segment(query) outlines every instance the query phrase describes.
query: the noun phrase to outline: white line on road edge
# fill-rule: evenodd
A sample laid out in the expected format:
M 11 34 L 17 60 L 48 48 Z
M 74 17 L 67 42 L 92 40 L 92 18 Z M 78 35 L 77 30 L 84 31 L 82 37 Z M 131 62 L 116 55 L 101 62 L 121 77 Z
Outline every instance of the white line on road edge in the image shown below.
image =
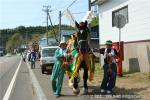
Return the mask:
M 27 65 L 29 70 L 30 77 L 34 87 L 36 93 L 37 99 L 38 100 L 47 100 L 47 99 L 43 91 L 42 90 L 42 89 L 34 73 L 31 69 L 29 63 L 27 61 Z
M 6 92 L 3 98 L 3 100 L 9 100 L 11 93 L 15 83 L 16 79 L 17 76 L 22 62 L 22 57 L 18 66 L 12 79 L 9 85 L 9 87 L 8 87 Z

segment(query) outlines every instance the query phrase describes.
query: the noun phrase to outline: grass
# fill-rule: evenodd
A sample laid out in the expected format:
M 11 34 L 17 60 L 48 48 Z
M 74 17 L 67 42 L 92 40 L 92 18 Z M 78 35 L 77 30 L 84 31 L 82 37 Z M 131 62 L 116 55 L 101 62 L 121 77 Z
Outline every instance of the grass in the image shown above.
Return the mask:
M 149 84 L 150 84 L 150 74 L 149 73 L 135 72 L 123 72 L 123 77 L 117 77 L 117 81 L 120 80 L 125 80 L 123 79 L 129 80 L 127 79 L 131 80 L 139 82 L 137 83 L 141 82 L 145 82 Z M 103 69 L 102 65 L 101 65 L 98 63 L 96 63 L 95 66 L 96 67 L 95 70 L 94 79 L 92 83 L 96 83 L 95 84 L 102 81 L 103 75 Z
M 98 62 L 97 64 L 96 62 L 95 67 L 94 80 L 90 83 L 95 84 L 100 84 L 102 80 L 103 76 L 103 68 Z

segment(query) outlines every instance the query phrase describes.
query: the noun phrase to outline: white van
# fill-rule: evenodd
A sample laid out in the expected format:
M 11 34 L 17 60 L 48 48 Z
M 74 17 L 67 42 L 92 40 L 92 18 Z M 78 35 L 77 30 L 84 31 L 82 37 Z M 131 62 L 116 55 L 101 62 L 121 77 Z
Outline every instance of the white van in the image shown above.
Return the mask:
M 41 56 L 40 61 L 41 71 L 43 75 L 45 71 L 50 71 L 51 74 L 52 69 L 56 59 L 55 56 L 55 52 L 57 48 L 60 48 L 57 46 L 49 46 L 47 47 L 43 47 L 41 50 Z

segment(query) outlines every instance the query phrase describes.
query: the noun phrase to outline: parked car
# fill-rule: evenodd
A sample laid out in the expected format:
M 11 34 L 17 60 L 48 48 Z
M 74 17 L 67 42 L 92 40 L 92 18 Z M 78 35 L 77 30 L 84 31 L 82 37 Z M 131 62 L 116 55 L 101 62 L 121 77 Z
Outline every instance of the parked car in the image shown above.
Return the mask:
M 45 71 L 49 71 L 50 74 L 52 71 L 53 66 L 56 60 L 55 56 L 55 52 L 57 48 L 60 48 L 57 46 L 51 46 L 47 47 L 43 47 L 41 51 L 41 56 L 40 61 L 41 71 L 43 75 Z

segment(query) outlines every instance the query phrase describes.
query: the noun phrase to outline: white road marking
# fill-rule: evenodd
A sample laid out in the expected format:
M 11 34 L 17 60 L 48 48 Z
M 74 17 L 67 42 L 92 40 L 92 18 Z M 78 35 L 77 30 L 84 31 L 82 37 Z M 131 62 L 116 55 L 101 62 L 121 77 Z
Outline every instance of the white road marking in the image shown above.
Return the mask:
M 2 70 L 1 69 L 2 65 L 1 64 L 5 62 L 0 62 L 0 80 L 2 75 Z
M 34 87 L 36 94 L 37 98 L 35 99 L 40 100 L 47 100 L 47 99 L 38 81 L 33 71 L 32 71 L 30 66 L 28 62 L 27 61 L 27 65 L 29 70 L 30 77 Z
M 10 95 L 12 91 L 14 84 L 16 80 L 16 78 L 18 74 L 19 70 L 21 66 L 22 61 L 22 57 L 18 66 L 12 79 L 9 85 L 9 87 L 8 87 L 6 92 L 3 98 L 3 100 L 9 100 Z

